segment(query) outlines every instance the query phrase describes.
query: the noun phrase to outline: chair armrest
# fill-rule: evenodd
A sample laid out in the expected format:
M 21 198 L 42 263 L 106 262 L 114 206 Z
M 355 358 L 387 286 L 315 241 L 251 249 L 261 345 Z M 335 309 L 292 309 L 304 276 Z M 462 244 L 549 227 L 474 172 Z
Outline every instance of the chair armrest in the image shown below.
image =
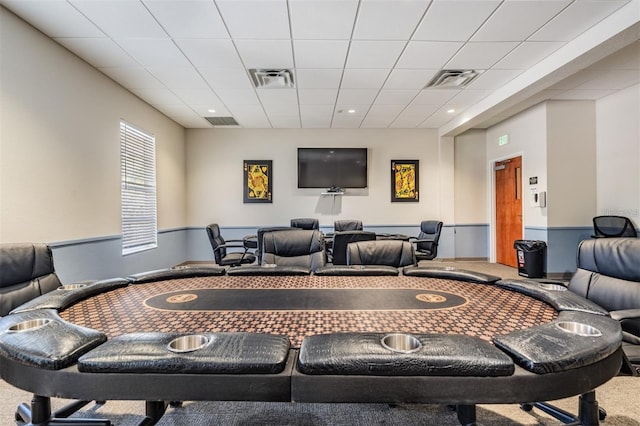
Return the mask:
M 226 243 L 221 245 L 220 245 L 215 248 L 213 252 L 218 251 L 224 248 L 226 249 L 229 248 L 241 248 L 246 251 L 249 249 L 243 244 L 230 244 Z
M 412 237 L 408 240 L 413 244 L 424 243 L 431 243 L 435 245 L 438 245 L 438 241 L 437 243 L 434 239 L 419 239 Z
M 626 310 L 610 311 L 610 315 L 612 319 L 619 321 L 631 319 L 636 319 L 640 320 L 640 309 L 628 309 Z

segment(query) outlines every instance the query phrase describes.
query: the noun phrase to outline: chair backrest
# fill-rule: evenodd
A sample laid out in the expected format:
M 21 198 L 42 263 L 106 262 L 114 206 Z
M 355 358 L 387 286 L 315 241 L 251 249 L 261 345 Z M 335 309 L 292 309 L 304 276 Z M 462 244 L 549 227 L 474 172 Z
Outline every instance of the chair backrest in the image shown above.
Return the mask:
M 378 240 L 374 241 L 367 241 L 350 243 L 347 247 L 347 265 L 384 265 L 396 267 L 408 266 L 417 264 L 416 258 L 413 246 L 410 242 L 398 240 Z
M 635 227 L 629 218 L 621 216 L 610 216 L 597 216 L 593 218 L 594 233 L 594 237 L 599 238 L 626 237 L 637 237 L 637 232 Z
M 262 265 L 269 264 L 273 264 L 287 266 L 299 266 L 308 268 L 313 271 L 320 267 L 324 266 L 326 262 L 324 240 L 323 233 L 317 230 L 288 229 L 290 230 L 280 230 L 276 232 L 268 232 L 263 235 L 262 250 Z
M 13 309 L 34 298 L 51 291 L 61 286 L 61 282 L 55 272 L 54 267 L 52 252 L 49 246 L 43 243 L 5 243 L 0 245 L 0 316 L 6 315 Z
M 579 244 L 577 255 L 577 269 L 567 286 L 570 290 L 594 302 L 609 311 L 613 311 L 640 308 L 640 239 L 634 238 L 604 238 L 584 240 Z
M 346 256 L 347 250 L 347 246 L 349 243 L 361 241 L 371 241 L 376 240 L 376 235 L 374 232 L 366 231 L 360 231 L 357 230 L 353 231 L 344 231 L 336 232 L 333 237 L 332 250 L 332 263 L 335 265 L 347 265 L 347 260 Z
M 290 223 L 291 227 L 296 228 L 311 230 L 319 229 L 319 220 L 315 218 L 294 218 L 296 219 L 291 219 Z
M 338 220 L 334 222 L 334 230 L 335 232 L 355 230 L 363 230 L 363 225 L 362 221 L 358 220 Z
M 219 246 L 224 246 L 225 242 L 224 238 L 221 235 L 219 225 L 214 223 L 207 226 L 206 229 L 208 237 L 214 252 L 214 257 L 217 264 L 221 264 L 222 259 L 227 255 L 226 248 Z
M 297 228 L 290 227 L 279 226 L 275 227 L 271 227 L 259 228 L 257 231 L 257 246 L 256 250 L 257 258 L 258 265 L 262 264 L 263 244 L 264 234 L 271 232 L 278 232 L 284 230 L 292 230 Z

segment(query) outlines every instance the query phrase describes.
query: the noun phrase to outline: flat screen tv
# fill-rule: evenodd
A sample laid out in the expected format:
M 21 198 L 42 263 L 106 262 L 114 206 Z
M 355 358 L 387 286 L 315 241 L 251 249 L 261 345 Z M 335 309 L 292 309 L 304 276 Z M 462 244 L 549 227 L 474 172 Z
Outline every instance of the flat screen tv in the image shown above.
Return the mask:
M 367 148 L 298 148 L 298 188 L 325 188 L 332 191 L 336 191 L 346 188 L 367 188 Z

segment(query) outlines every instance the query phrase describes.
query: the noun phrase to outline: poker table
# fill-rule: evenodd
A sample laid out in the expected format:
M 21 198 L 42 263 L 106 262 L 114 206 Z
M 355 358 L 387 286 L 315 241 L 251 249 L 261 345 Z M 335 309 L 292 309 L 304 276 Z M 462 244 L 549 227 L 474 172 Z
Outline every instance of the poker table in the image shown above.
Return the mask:
M 594 389 L 616 375 L 622 363 L 620 326 L 602 308 L 553 283 L 507 279 L 449 268 L 331 267 L 314 273 L 289 267 L 251 267 L 232 268 L 180 267 L 60 288 L 20 307 L 0 320 L 0 374 L 6 382 L 36 395 L 30 406 L 17 409 L 29 413 L 33 424 L 67 424 L 51 415 L 49 397 L 61 397 L 79 400 L 146 400 L 147 424 L 154 424 L 163 414 L 168 401 L 201 400 L 251 400 L 258 401 L 432 403 L 455 405 L 461 424 L 475 423 L 475 403 L 523 403 L 551 400 L 582 394 L 579 416 L 583 424 L 598 424 Z

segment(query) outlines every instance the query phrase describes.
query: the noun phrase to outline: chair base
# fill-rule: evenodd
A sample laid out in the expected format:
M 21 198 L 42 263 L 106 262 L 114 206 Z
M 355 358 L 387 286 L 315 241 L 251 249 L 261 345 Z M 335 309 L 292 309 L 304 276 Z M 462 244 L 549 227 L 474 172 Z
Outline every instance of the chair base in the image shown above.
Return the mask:
M 534 408 L 537 408 L 563 423 L 568 425 L 595 426 L 599 425 L 601 420 L 603 422 L 607 415 L 606 411 L 598 406 L 598 402 L 595 398 L 595 391 L 591 391 L 583 394 L 579 397 L 579 412 L 578 416 L 575 415 L 545 402 L 538 402 L 521 404 L 521 408 L 525 411 L 530 411 Z
M 34 395 L 30 404 L 23 403 L 18 406 L 15 415 L 15 421 L 24 423 L 28 426 L 94 426 L 98 425 L 103 426 L 112 426 L 112 421 L 105 419 L 98 419 L 66 418 L 92 402 L 90 401 L 75 401 L 53 413 L 51 411 L 51 404 L 50 397 L 46 397 Z M 146 401 L 145 406 L 145 418 L 140 422 L 138 426 L 151 426 L 156 424 L 164 414 L 168 405 L 165 401 Z M 179 401 L 173 401 L 169 404 L 173 407 L 179 407 L 182 403 Z M 104 401 L 95 402 L 102 405 Z

